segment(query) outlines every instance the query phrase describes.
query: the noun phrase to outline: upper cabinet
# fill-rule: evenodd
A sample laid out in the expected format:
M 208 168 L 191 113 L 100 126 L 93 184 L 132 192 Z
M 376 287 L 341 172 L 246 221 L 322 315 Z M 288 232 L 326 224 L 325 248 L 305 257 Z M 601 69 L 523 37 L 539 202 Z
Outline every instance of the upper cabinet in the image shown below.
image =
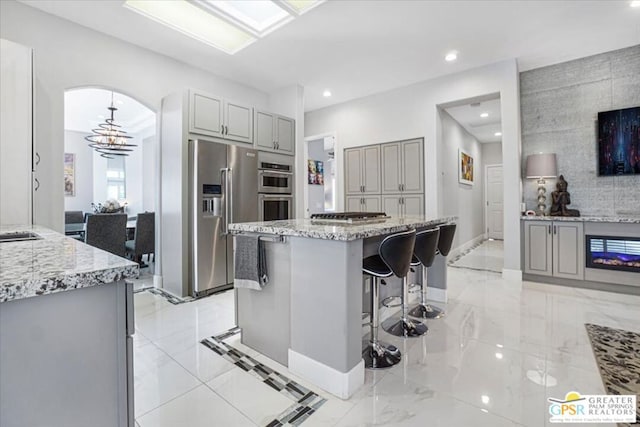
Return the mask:
M 192 90 L 189 93 L 189 101 L 190 105 L 189 114 L 189 133 L 204 135 L 252 144 L 253 142 L 253 107 L 226 100 L 221 97 Z
M 290 118 L 268 112 L 256 110 L 255 119 L 255 136 L 256 148 L 261 150 L 293 155 L 295 150 L 295 121 Z
M 347 149 L 345 151 L 346 194 L 373 194 L 380 193 L 380 147 L 379 145 Z
M 423 161 L 423 145 L 421 139 L 392 143 L 382 144 L 382 193 L 423 193 L 424 174 Z

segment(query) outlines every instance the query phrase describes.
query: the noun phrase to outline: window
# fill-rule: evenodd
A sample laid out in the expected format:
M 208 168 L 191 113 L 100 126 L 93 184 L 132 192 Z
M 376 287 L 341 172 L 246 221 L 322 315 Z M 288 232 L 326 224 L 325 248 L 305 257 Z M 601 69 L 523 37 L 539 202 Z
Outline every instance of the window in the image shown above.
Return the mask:
M 126 198 L 125 171 L 125 160 L 123 156 L 119 156 L 111 159 L 107 159 L 107 169 L 106 173 L 107 177 L 107 197 L 110 199 L 122 200 Z

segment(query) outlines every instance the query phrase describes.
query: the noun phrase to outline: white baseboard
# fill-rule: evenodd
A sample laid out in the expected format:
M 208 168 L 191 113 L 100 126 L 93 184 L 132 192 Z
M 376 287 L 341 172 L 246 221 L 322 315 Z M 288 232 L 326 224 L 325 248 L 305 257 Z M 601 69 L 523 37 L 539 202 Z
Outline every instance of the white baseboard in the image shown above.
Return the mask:
M 309 381 L 313 384 L 334 395 L 342 399 L 347 399 L 353 395 L 364 383 L 364 361 L 362 360 L 353 368 L 348 372 L 344 373 L 321 363 L 304 355 L 288 349 L 288 367 L 291 372 Z
M 447 291 L 448 290 L 439 288 L 431 287 L 427 286 L 427 299 L 430 300 L 438 302 L 447 303 Z
M 484 234 L 481 234 L 461 245 L 451 250 L 448 255 L 448 260 L 455 258 L 472 247 L 480 243 L 485 240 Z
M 503 269 L 502 272 L 502 276 L 504 279 L 518 281 L 522 281 L 522 271 L 520 270 L 508 269 Z
M 163 281 L 162 280 L 162 276 L 158 275 L 154 275 L 153 278 L 153 283 L 154 287 L 158 288 L 162 288 Z

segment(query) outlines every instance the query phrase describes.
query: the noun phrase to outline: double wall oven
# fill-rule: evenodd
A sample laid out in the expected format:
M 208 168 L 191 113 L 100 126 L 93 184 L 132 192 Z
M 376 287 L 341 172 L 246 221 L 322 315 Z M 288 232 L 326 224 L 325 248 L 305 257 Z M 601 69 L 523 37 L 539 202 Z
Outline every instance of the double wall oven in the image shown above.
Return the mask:
M 258 182 L 259 221 L 286 220 L 293 218 L 293 186 L 294 178 L 292 157 L 259 152 L 258 173 Z

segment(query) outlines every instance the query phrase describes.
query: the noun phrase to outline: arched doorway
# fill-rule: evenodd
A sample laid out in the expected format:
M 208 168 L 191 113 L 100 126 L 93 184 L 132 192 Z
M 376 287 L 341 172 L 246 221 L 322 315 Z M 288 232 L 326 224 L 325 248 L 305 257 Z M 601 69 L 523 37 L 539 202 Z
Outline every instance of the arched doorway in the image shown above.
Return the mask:
M 137 215 L 146 212 L 157 212 L 158 200 L 158 151 L 156 120 L 157 113 L 135 99 L 118 91 L 93 87 L 85 87 L 65 90 L 64 121 L 64 199 L 65 223 L 77 221 L 79 212 L 84 222 L 87 215 L 102 210 L 118 210 L 128 215 L 129 238 L 133 239 L 133 229 Z M 111 117 L 110 106 L 113 106 L 113 120 L 130 138 L 126 143 L 134 145 L 126 156 L 106 155 L 89 146 L 86 137 L 92 134 Z M 142 266 L 152 264 L 147 273 L 153 274 L 153 264 L 147 256 Z M 75 238 L 84 238 L 83 233 L 77 233 Z M 72 230 L 65 224 L 65 232 Z M 145 273 L 144 267 L 140 272 Z

